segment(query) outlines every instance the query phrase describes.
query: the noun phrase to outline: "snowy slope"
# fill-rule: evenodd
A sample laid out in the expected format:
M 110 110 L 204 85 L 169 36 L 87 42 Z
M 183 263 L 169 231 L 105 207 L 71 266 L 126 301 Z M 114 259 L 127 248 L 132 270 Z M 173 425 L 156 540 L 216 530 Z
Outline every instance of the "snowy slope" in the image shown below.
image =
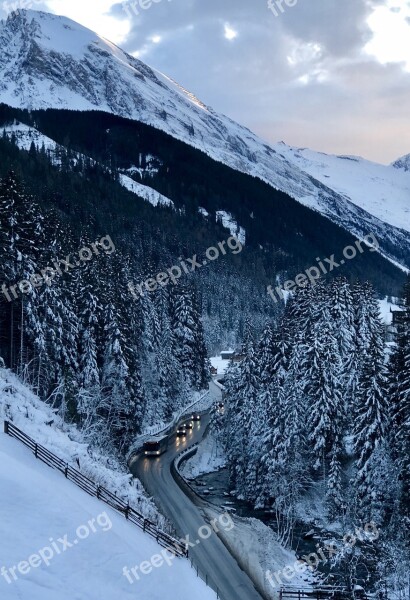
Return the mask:
M 154 206 L 162 205 L 169 206 L 174 206 L 174 203 L 170 199 L 151 188 L 145 185 L 139 183 L 135 181 L 131 178 L 121 173 L 120 178 L 120 182 L 125 188 L 143 198 L 149 202 Z
M 384 215 L 369 202 L 358 204 L 348 196 L 317 179 L 284 156 L 281 149 L 270 146 L 250 131 L 206 106 L 190 93 L 169 78 L 122 51 L 118 47 L 89 30 L 66 18 L 39 12 L 20 10 L 0 25 L 0 41 L 3 51 L 0 57 L 0 101 L 16 107 L 29 108 L 67 108 L 81 110 L 98 109 L 147 123 L 205 152 L 213 158 L 237 170 L 259 178 L 326 216 L 358 236 L 365 236 L 372 230 L 381 243 L 385 242 L 384 253 L 394 258 L 410 249 L 410 241 L 404 231 L 381 220 Z M 394 197 L 396 190 L 393 186 L 390 196 Z M 372 195 L 366 192 L 367 199 Z
M 8 492 L 1 495 L 0 506 L 1 564 L 8 570 L 50 545 L 50 539 L 56 541 L 68 534 L 67 540 L 73 545 L 50 559 L 48 567 L 44 562 L 24 575 L 17 571 L 17 582 L 9 575 L 10 584 L 4 576 L 0 579 L 0 597 L 6 600 L 17 600 L 21 598 L 33 600 L 99 600 L 103 598 L 133 599 L 137 597 L 153 600 L 187 600 L 193 597 L 203 600 L 213 600 L 216 596 L 197 576 L 185 559 L 175 559 L 154 569 L 149 574 L 140 576 L 140 580 L 131 584 L 123 574 L 123 567 L 131 568 L 161 553 L 162 548 L 137 528 L 127 523 L 125 519 L 66 480 L 59 473 L 38 462 L 28 450 L 2 433 L 0 437 L 0 475 L 1 489 Z M 80 526 L 87 526 L 91 533 L 86 539 L 80 539 L 77 533 Z M 92 518 L 96 520 L 94 533 L 87 525 Z M 57 546 L 61 552 L 64 545 L 57 542 Z M 86 534 L 81 531 L 81 538 Z
M 390 225 L 410 231 L 410 172 L 406 172 L 406 165 L 410 169 L 410 156 L 402 158 L 402 170 L 398 170 L 399 161 L 391 166 L 385 166 L 353 156 L 337 156 L 320 153 L 304 148 L 294 148 L 281 143 L 275 147 L 285 158 L 316 179 L 348 198 L 356 205 Z
M 229 213 L 225 211 L 216 211 L 216 220 L 220 222 L 222 226 L 230 231 L 231 235 L 236 237 L 240 241 L 243 246 L 246 242 L 246 233 L 244 228 L 238 225 L 233 216 Z
M 22 384 L 14 374 L 8 370 L 0 368 L 0 425 L 4 420 L 8 420 L 42 445 L 77 469 L 77 458 L 80 462 L 81 472 L 95 482 L 113 491 L 120 497 L 134 506 L 138 506 L 143 514 L 155 521 L 160 519 L 159 524 L 161 528 L 165 527 L 165 520 L 159 516 L 156 508 L 152 502 L 146 498 L 142 487 L 138 480 L 132 478 L 128 470 L 112 457 L 108 457 L 95 450 L 90 450 L 87 445 L 86 440 L 76 428 L 65 424 L 55 410 L 40 400 Z
M 0 130 L 10 139 L 14 138 L 17 145 L 20 149 L 29 150 L 33 142 L 39 151 L 44 145 L 45 150 L 49 152 L 49 156 L 53 165 L 60 165 L 60 161 L 58 157 L 58 149 L 63 147 L 34 128 L 21 123 L 15 123 L 4 127 Z M 152 188 L 137 182 L 125 174 L 120 174 L 119 183 L 128 190 L 152 204 L 154 206 L 162 205 L 173 206 L 173 201 L 162 195 Z M 83 159 L 88 158 L 76 152 L 74 162 L 81 156 Z M 135 168 L 129 170 L 139 174 L 144 170 Z M 93 159 L 87 159 L 94 163 Z
M 19 148 L 29 151 L 32 143 L 34 143 L 35 147 L 39 150 L 44 146 L 45 150 L 50 150 L 55 153 L 57 144 L 52 140 L 35 129 L 24 124 L 16 122 L 12 125 L 5 126 L 1 129 L 1 133 L 6 135 L 10 139 L 14 138 L 16 143 Z
M 148 600 L 189 600 L 193 597 L 203 600 L 213 600 L 216 596 L 196 575 L 186 559 L 176 559 L 155 568 L 148 574 L 131 584 L 123 574 L 123 567 L 133 567 L 161 553 L 163 549 L 153 540 L 108 507 L 64 479 L 62 474 L 37 461 L 29 450 L 20 443 L 0 432 L 0 538 L 0 566 L 7 569 L 10 584 L 4 575 L 0 577 L 0 598 L 7 600 L 29 599 L 34 600 L 95 600 L 117 598 L 122 600 L 140 598 Z M 49 438 L 48 447 L 56 451 L 55 445 L 60 446 L 60 454 L 72 451 L 75 445 L 66 435 L 55 427 L 47 426 L 44 421 L 51 416 L 58 421 L 55 415 L 39 401 L 11 374 L 3 370 L 0 374 L 0 416 L 11 412 L 19 425 L 42 442 Z M 44 561 L 24 575 L 15 570 L 17 581 L 13 580 L 10 569 L 50 545 L 54 540 L 61 553 L 55 551 L 47 566 Z M 72 547 L 66 547 L 58 540 L 66 536 Z M 90 535 L 81 539 L 86 533 L 80 526 L 87 526 Z M 77 443 L 80 458 L 85 459 Z M 88 524 L 94 518 L 94 530 Z

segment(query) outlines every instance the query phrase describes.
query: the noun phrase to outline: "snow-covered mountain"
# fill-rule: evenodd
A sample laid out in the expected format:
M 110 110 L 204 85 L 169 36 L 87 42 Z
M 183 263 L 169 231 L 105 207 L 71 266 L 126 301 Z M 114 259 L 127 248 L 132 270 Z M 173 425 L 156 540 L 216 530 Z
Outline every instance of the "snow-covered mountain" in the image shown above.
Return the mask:
M 404 172 L 410 169 L 410 155 L 389 166 L 379 164 L 354 156 L 336 156 L 317 152 L 304 148 L 296 148 L 288 146 L 282 142 L 274 148 L 287 160 L 322 183 L 349 199 L 358 207 L 364 210 L 390 225 L 410 231 L 410 173 Z
M 402 170 L 406 172 L 410 172 L 410 154 L 409 154 L 400 158 L 394 162 L 393 162 L 391 166 L 396 169 Z
M 356 170 L 345 179 L 347 161 L 353 164 L 354 160 L 333 157 L 323 158 L 325 168 L 320 167 L 320 155 L 300 160 L 296 151 L 281 144 L 272 147 L 246 128 L 217 113 L 171 79 L 124 52 L 116 46 L 93 32 L 64 17 L 23 9 L 0 24 L 0 41 L 3 52 L 0 57 L 0 101 L 14 107 L 31 109 L 66 108 L 85 111 L 98 109 L 149 124 L 203 151 L 213 158 L 239 171 L 259 178 L 309 207 L 318 211 L 356 235 L 363 236 L 371 232 L 379 238 L 384 255 L 403 263 L 403 256 L 410 251 L 409 218 L 404 206 L 408 177 L 410 187 L 410 173 L 401 173 L 399 184 L 394 183 L 388 167 L 372 170 L 367 162 L 359 160 Z M 379 191 L 376 200 L 372 191 L 377 187 Z

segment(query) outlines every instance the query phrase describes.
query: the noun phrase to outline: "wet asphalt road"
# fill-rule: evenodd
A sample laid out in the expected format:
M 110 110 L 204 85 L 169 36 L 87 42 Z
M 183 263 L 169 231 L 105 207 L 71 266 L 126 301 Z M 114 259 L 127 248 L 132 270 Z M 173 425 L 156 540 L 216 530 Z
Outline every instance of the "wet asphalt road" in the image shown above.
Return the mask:
M 189 534 L 189 540 L 196 546 L 189 549 L 190 556 L 202 574 L 202 578 L 207 574 L 209 586 L 218 591 L 221 600 L 262 600 L 262 596 L 258 593 L 248 575 L 243 571 L 215 532 L 207 539 L 201 539 L 200 532 L 206 532 L 200 528 L 208 524 L 201 509 L 201 503 L 199 499 L 194 503 L 178 484 L 172 473 L 172 465 L 175 458 L 186 448 L 202 440 L 209 421 L 209 416 L 205 415 L 200 422 L 194 424 L 194 429 L 188 433 L 186 439 L 178 439 L 174 434 L 170 439 L 168 450 L 161 456 L 157 458 L 146 458 L 140 455 L 130 466 L 132 472 L 143 484 L 148 493 L 154 498 L 162 511 L 174 525 L 181 538 Z M 219 388 L 212 382 L 209 389 L 217 401 L 221 396 Z M 226 521 L 215 524 L 222 529 Z

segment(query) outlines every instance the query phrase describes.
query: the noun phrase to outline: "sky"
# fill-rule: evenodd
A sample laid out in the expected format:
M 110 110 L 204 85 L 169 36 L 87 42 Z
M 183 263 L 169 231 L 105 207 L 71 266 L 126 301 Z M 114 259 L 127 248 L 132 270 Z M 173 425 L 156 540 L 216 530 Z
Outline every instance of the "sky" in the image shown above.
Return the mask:
M 284 141 L 289 144 L 330 153 L 358 155 L 387 164 L 410 151 L 410 0 L 132 0 L 123 3 L 111 0 L 17 0 L 27 7 L 65 15 L 92 29 L 155 68 L 167 74 L 210 106 L 248 127 L 270 142 Z

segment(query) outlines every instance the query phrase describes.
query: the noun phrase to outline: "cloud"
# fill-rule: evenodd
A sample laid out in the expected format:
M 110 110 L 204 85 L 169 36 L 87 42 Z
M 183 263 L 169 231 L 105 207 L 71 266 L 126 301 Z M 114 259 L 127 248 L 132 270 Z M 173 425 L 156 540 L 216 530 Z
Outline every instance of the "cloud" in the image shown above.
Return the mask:
M 300 0 L 276 19 L 263 0 L 251 3 L 247 0 L 171 1 L 163 1 L 133 21 L 127 44 L 129 52 L 144 47 L 144 60 L 172 76 L 208 104 L 248 126 L 263 137 L 273 142 L 282 139 L 296 145 L 313 147 L 323 151 L 364 155 L 385 162 L 410 151 L 410 139 L 402 134 L 409 130 L 408 117 L 400 106 L 408 106 L 409 79 L 401 65 L 382 65 L 379 57 L 368 52 L 377 34 L 370 24 L 375 11 L 383 9 L 390 0 Z M 226 22 L 237 35 L 232 45 L 223 35 Z M 162 43 L 155 46 L 148 39 L 154 32 L 162 37 Z

